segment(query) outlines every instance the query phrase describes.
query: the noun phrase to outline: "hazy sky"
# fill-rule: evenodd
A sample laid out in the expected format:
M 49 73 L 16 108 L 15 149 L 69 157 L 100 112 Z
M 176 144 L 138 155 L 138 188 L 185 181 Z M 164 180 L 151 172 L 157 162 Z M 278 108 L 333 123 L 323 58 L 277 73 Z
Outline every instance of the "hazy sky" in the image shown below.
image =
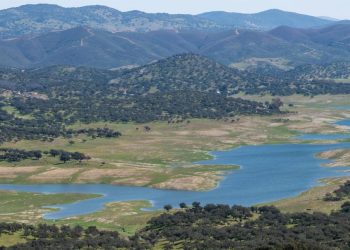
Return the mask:
M 188 13 L 199 13 L 208 11 L 221 10 L 233 12 L 253 13 L 273 8 L 308 14 L 316 16 L 328 16 L 340 19 L 350 19 L 350 0 L 98 0 L 100 1 L 94 0 L 0 0 L 0 9 L 3 9 L 16 6 L 33 3 L 46 3 L 57 4 L 63 6 L 71 6 L 96 5 L 96 4 L 105 5 L 124 11 L 137 9 L 148 12 Z

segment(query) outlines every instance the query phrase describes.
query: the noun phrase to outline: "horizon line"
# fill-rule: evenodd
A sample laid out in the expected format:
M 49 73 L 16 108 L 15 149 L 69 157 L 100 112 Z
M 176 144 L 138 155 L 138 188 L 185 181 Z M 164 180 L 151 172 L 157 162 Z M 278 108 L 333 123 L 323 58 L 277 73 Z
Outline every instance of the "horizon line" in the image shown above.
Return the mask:
M 115 10 L 121 12 L 125 13 L 130 12 L 140 12 L 150 14 L 158 14 L 181 15 L 188 15 L 195 16 L 207 13 L 215 12 L 232 13 L 238 14 L 249 15 L 257 14 L 269 11 L 277 11 L 302 15 L 318 18 L 331 21 L 330 19 L 333 19 L 333 21 L 340 21 L 350 20 L 350 18 L 348 19 L 342 19 L 336 18 L 332 16 L 315 16 L 310 14 L 290 11 L 276 8 L 272 8 L 263 10 L 256 12 L 240 12 L 220 10 L 210 10 L 202 12 L 197 13 L 193 13 L 163 12 L 149 12 L 137 9 L 128 10 L 124 11 L 113 7 L 111 6 L 96 4 L 91 5 L 71 6 L 65 6 L 57 4 L 45 3 L 32 3 L 34 4 L 29 3 L 2 9 L 0 9 L 0 11 L 4 11 L 12 9 L 20 8 L 26 6 L 40 6 L 38 5 L 54 6 L 66 9 L 75 9 L 89 7 L 103 7 Z

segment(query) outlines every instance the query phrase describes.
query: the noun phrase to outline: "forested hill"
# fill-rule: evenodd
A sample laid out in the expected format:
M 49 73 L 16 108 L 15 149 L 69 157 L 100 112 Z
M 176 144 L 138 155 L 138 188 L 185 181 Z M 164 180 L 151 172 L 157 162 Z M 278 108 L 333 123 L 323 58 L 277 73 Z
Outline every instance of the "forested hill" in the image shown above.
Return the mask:
M 272 68 L 264 72 L 259 69 L 248 71 L 231 68 L 204 57 L 193 54 L 181 54 L 140 67 L 128 70 L 117 71 L 114 79 L 109 80 L 110 85 L 118 86 L 120 90 L 130 94 L 137 94 L 160 91 L 192 89 L 197 91 L 216 92 L 226 95 L 236 94 L 240 92 L 248 94 L 262 94 L 283 95 L 300 94 L 307 95 L 330 94 L 339 94 L 350 93 L 350 85 L 341 81 L 334 86 L 333 80 L 339 80 L 340 76 L 345 78 L 342 81 L 347 82 L 346 78 L 350 75 L 350 63 L 345 62 L 334 64 L 316 65 L 312 66 L 308 65 L 301 66 L 289 71 L 276 70 Z M 343 65 L 339 69 L 338 65 Z
M 252 72 L 233 69 L 206 58 L 193 54 L 181 54 L 140 67 L 131 69 L 107 70 L 82 67 L 58 66 L 26 70 L 20 69 L 0 69 L 0 118 L 2 122 L 0 129 L 0 142 L 9 140 L 26 138 L 47 139 L 59 136 L 65 136 L 70 132 L 65 129 L 66 124 L 72 124 L 78 121 L 89 123 L 98 121 L 127 122 L 132 121 L 141 123 L 158 120 L 181 121 L 192 118 L 208 118 L 215 119 L 250 114 L 267 115 L 280 112 L 281 102 L 277 99 L 264 103 L 251 101 L 232 97 L 236 93 L 285 95 L 300 94 L 307 95 L 330 94 L 350 94 L 350 83 L 335 83 L 331 78 L 323 79 L 317 79 L 305 77 L 306 71 L 313 75 L 315 70 L 307 71 L 308 65 L 305 70 L 293 71 L 274 71 L 262 73 L 258 71 Z M 321 72 L 332 71 L 333 65 L 324 66 Z
M 253 14 L 246 14 L 222 12 L 211 12 L 198 15 L 192 15 L 157 13 L 148 13 L 137 11 L 122 12 L 105 6 L 86 6 L 78 8 L 64 8 L 56 5 L 44 4 L 26 5 L 15 8 L 0 10 L 0 38 L 11 38 L 26 35 L 41 34 L 50 31 L 55 31 L 73 28 L 82 25 L 109 31 L 111 32 L 130 31 L 142 32 L 156 30 L 198 30 L 205 31 L 209 30 L 214 31 L 229 29 L 233 27 L 266 30 L 282 25 L 288 25 L 293 27 L 304 28 L 317 27 L 333 23 L 333 21 L 327 20 L 321 18 L 277 10 L 271 10 Z
M 210 59 L 194 54 L 180 54 L 145 65 L 130 69 L 106 70 L 83 67 L 57 66 L 27 70 L 13 69 L 0 69 L 0 87 L 4 89 L 17 90 L 29 92 L 36 91 L 51 96 L 55 93 L 59 93 L 64 96 L 74 93 L 74 94 L 87 92 L 102 95 L 112 95 L 124 98 L 134 96 L 168 92 L 189 90 L 210 93 L 218 93 L 224 96 L 243 92 L 249 94 L 266 94 L 281 95 L 302 94 L 307 95 L 328 94 L 340 94 L 349 93 L 350 84 L 341 83 L 341 79 L 345 82 L 350 75 L 350 63 L 345 62 L 333 64 L 315 65 L 304 65 L 288 71 L 276 70 L 272 68 L 265 68 L 263 72 L 259 69 L 246 71 L 234 69 L 216 62 Z M 339 83 L 333 84 L 335 80 L 340 81 Z
M 350 62 L 318 65 L 303 65 L 289 71 L 278 70 L 268 67 L 264 69 L 239 70 L 223 65 L 205 57 L 194 54 L 180 54 L 145 65 L 130 69 L 107 70 L 83 67 L 59 66 L 26 70 L 6 68 L 0 69 L 0 88 L 27 92 L 36 91 L 51 97 L 55 94 L 59 93 L 64 96 L 89 91 L 94 94 L 119 96 L 124 98 L 136 95 L 144 95 L 174 91 L 190 90 L 211 93 L 219 93 L 223 95 L 229 95 L 241 92 L 249 94 L 264 94 L 285 95 L 296 94 L 313 95 L 330 93 L 337 94 L 348 93 L 350 85 L 344 83 L 349 80 L 350 72 Z M 340 83 L 333 84 L 335 80 Z
M 207 59 L 194 55 L 180 55 L 153 64 L 131 70 L 118 70 L 114 71 L 86 68 L 78 68 L 66 66 L 58 66 L 28 70 L 12 69 L 0 69 L 0 142 L 18 139 L 39 139 L 50 140 L 55 137 L 68 135 L 76 132 L 65 130 L 66 125 L 73 124 L 79 121 L 87 123 L 102 121 L 121 122 L 137 122 L 141 123 L 162 120 L 170 121 L 174 120 L 183 122 L 192 118 L 206 118 L 215 119 L 250 114 L 267 115 L 281 112 L 279 109 L 282 104 L 278 100 L 264 103 L 230 97 L 225 89 L 229 86 L 236 86 L 241 80 L 239 71 L 230 69 Z

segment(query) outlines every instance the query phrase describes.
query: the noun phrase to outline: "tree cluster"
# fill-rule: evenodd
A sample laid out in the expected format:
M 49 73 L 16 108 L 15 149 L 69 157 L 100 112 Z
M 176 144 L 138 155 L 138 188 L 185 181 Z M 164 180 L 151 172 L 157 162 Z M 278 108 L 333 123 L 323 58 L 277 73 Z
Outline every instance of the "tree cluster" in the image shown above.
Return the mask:
M 153 249 L 157 246 L 164 246 L 160 249 L 207 249 L 211 250 L 230 249 L 252 249 L 309 250 L 350 249 L 350 202 L 346 202 L 342 205 L 340 210 L 330 214 L 316 213 L 292 213 L 286 214 L 282 213 L 276 208 L 271 206 L 249 207 L 208 204 L 203 206 L 198 202 L 193 202 L 191 206 L 181 203 L 181 209 L 174 212 L 167 212 L 151 219 L 146 227 L 130 237 L 123 237 L 116 232 L 99 230 L 94 227 L 90 227 L 85 229 L 79 226 L 74 227 L 49 225 L 43 224 L 35 226 L 13 223 L 0 223 L 0 234 L 12 234 L 16 232 L 21 232 L 22 236 L 26 241 L 15 246 L 0 249 L 120 249 Z M 167 210 L 171 210 L 170 206 L 166 206 Z
M 19 250 L 35 250 L 40 249 L 44 250 L 59 249 L 143 249 L 137 241 L 138 240 L 130 241 L 124 237 L 120 236 L 118 232 L 108 231 L 103 231 L 99 230 L 95 227 L 89 227 L 85 229 L 79 226 L 72 227 L 66 226 L 61 226 L 61 227 L 54 225 L 40 224 L 36 226 L 14 223 L 8 224 L 4 223 L 0 223 L 0 234 L 12 234 L 18 232 L 23 232 L 23 237 L 27 239 L 27 243 L 20 243 L 14 246 L 5 248 L 0 246 L 0 249 Z
M 219 205 L 209 204 L 202 207 L 198 202 L 189 207 L 173 213 L 166 213 L 150 220 L 149 225 L 138 234 L 143 239 L 153 245 L 159 244 L 161 242 L 167 242 L 166 249 L 276 249 L 293 249 L 297 250 L 302 249 L 349 249 L 350 245 L 350 202 L 344 203 L 340 211 L 334 212 L 329 215 L 321 213 L 297 213 L 285 214 L 280 212 L 277 208 L 268 206 L 246 208 L 238 206 Z M 255 219 L 249 219 L 254 215 Z
M 350 181 L 347 181 L 332 193 L 327 193 L 325 197 L 324 198 L 325 201 L 339 201 L 343 200 L 347 198 L 350 198 Z
M 80 152 L 70 152 L 62 150 L 51 149 L 49 152 L 44 152 L 47 153 L 51 156 L 54 157 L 58 156 L 60 161 L 62 161 L 65 163 L 68 161 L 73 160 L 81 162 L 81 161 L 90 159 L 90 157 Z
M 0 161 L 15 162 L 16 162 L 28 159 L 34 159 L 38 160 L 38 159 L 42 158 L 42 152 L 39 150 L 35 150 L 29 151 L 17 149 L 7 148 L 0 148 Z
M 44 156 L 42 155 L 48 155 L 52 157 L 57 157 L 58 155 L 59 160 L 64 162 L 64 163 L 71 160 L 79 161 L 80 162 L 84 160 L 88 160 L 91 158 L 90 157 L 80 152 L 69 152 L 62 150 L 52 149 L 49 151 L 33 150 L 29 151 L 25 150 L 9 148 L 0 148 L 0 161 L 15 162 L 17 162 L 22 161 L 28 159 L 33 159 L 38 160 Z

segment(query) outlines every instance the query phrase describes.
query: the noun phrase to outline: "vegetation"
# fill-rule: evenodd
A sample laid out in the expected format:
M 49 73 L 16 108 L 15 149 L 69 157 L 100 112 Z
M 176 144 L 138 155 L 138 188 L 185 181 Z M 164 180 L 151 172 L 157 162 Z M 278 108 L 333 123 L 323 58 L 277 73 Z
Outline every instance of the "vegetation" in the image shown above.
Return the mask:
M 246 208 L 241 206 L 216 205 L 210 204 L 203 206 L 198 202 L 193 202 L 192 206 L 183 208 L 174 212 L 169 211 L 151 219 L 146 227 L 130 237 L 125 237 L 116 232 L 100 230 L 92 226 L 85 228 L 78 226 L 73 227 L 42 224 L 35 226 L 14 223 L 10 224 L 0 223 L 0 237 L 12 235 L 21 240 L 6 249 L 74 249 L 78 248 L 107 249 L 297 249 L 346 249 L 349 245 L 350 202 L 345 202 L 339 211 L 335 211 L 328 215 L 321 213 L 297 213 L 283 214 L 276 207 L 267 206 Z M 167 206 L 167 210 L 172 209 Z
M 66 204 L 76 202 L 82 200 L 90 199 L 100 197 L 100 195 L 90 194 L 75 194 L 71 193 L 59 194 L 48 194 L 30 193 L 24 192 L 4 191 L 0 191 L 0 214 L 1 222 L 21 222 L 37 224 L 43 222 L 44 223 L 43 214 L 55 210 L 48 207 L 62 204 Z
M 347 181 L 336 190 L 332 193 L 327 193 L 327 194 L 324 198 L 325 201 L 341 201 L 345 199 L 349 199 L 350 197 L 350 181 Z
M 133 71 L 112 71 L 84 68 L 51 67 L 38 70 L 30 70 L 23 72 L 19 70 L 4 69 L 0 72 L 1 86 L 4 94 L 0 98 L 0 142 L 15 140 L 30 139 L 51 140 L 60 136 L 71 137 L 75 135 L 84 134 L 94 137 L 118 137 L 122 134 L 117 131 L 110 131 L 105 128 L 98 128 L 94 131 L 90 130 L 67 130 L 66 126 L 79 122 L 87 123 L 98 122 L 136 122 L 141 123 L 159 120 L 185 120 L 191 118 L 206 118 L 215 119 L 247 114 L 268 115 L 280 112 L 279 108 L 283 104 L 278 102 L 264 103 L 229 97 L 228 84 L 236 79 L 235 74 L 230 69 L 206 59 L 191 55 L 185 55 L 176 57 Z M 144 78 L 145 74 L 151 75 L 148 81 Z M 8 107 L 17 112 L 8 112 Z M 144 72 L 140 77 L 140 71 Z
M 24 160 L 29 159 L 33 159 L 38 160 L 42 158 L 43 154 L 52 156 L 53 157 L 59 156 L 59 159 L 64 162 L 66 162 L 70 160 L 75 160 L 79 162 L 90 159 L 90 157 L 83 154 L 84 153 L 76 152 L 68 152 L 63 150 L 59 150 L 51 149 L 49 152 L 47 151 L 42 152 L 41 150 L 35 150 L 29 151 L 17 149 L 5 148 L 0 148 L 0 161 L 15 162 L 23 161 Z
M 94 131 L 76 130 L 68 130 L 66 126 L 79 122 L 87 123 L 98 122 L 136 122 L 141 123 L 159 120 L 186 120 L 190 118 L 203 118 L 218 119 L 250 114 L 267 115 L 279 113 L 283 103 L 276 99 L 269 102 L 261 102 L 232 97 L 232 94 L 243 92 L 247 94 L 262 94 L 283 95 L 301 94 L 305 95 L 334 94 L 350 94 L 350 85 L 346 83 L 332 83 L 329 79 L 333 77 L 346 77 L 346 71 L 342 74 L 332 73 L 336 67 L 332 65 L 325 66 L 317 71 L 305 67 L 286 72 L 282 71 L 260 74 L 232 69 L 205 58 L 191 54 L 176 56 L 148 65 L 134 69 L 113 71 L 85 68 L 75 68 L 58 66 L 34 70 L 23 71 L 14 69 L 1 69 L 0 74 L 0 87 L 3 93 L 0 97 L 0 142 L 15 140 L 30 139 L 51 140 L 60 136 L 70 137 L 81 134 L 86 134 L 93 137 L 118 137 L 122 134 L 118 131 L 110 131 L 105 128 L 98 128 Z M 349 64 L 343 63 L 344 68 Z M 320 72 L 318 79 L 316 72 Z

